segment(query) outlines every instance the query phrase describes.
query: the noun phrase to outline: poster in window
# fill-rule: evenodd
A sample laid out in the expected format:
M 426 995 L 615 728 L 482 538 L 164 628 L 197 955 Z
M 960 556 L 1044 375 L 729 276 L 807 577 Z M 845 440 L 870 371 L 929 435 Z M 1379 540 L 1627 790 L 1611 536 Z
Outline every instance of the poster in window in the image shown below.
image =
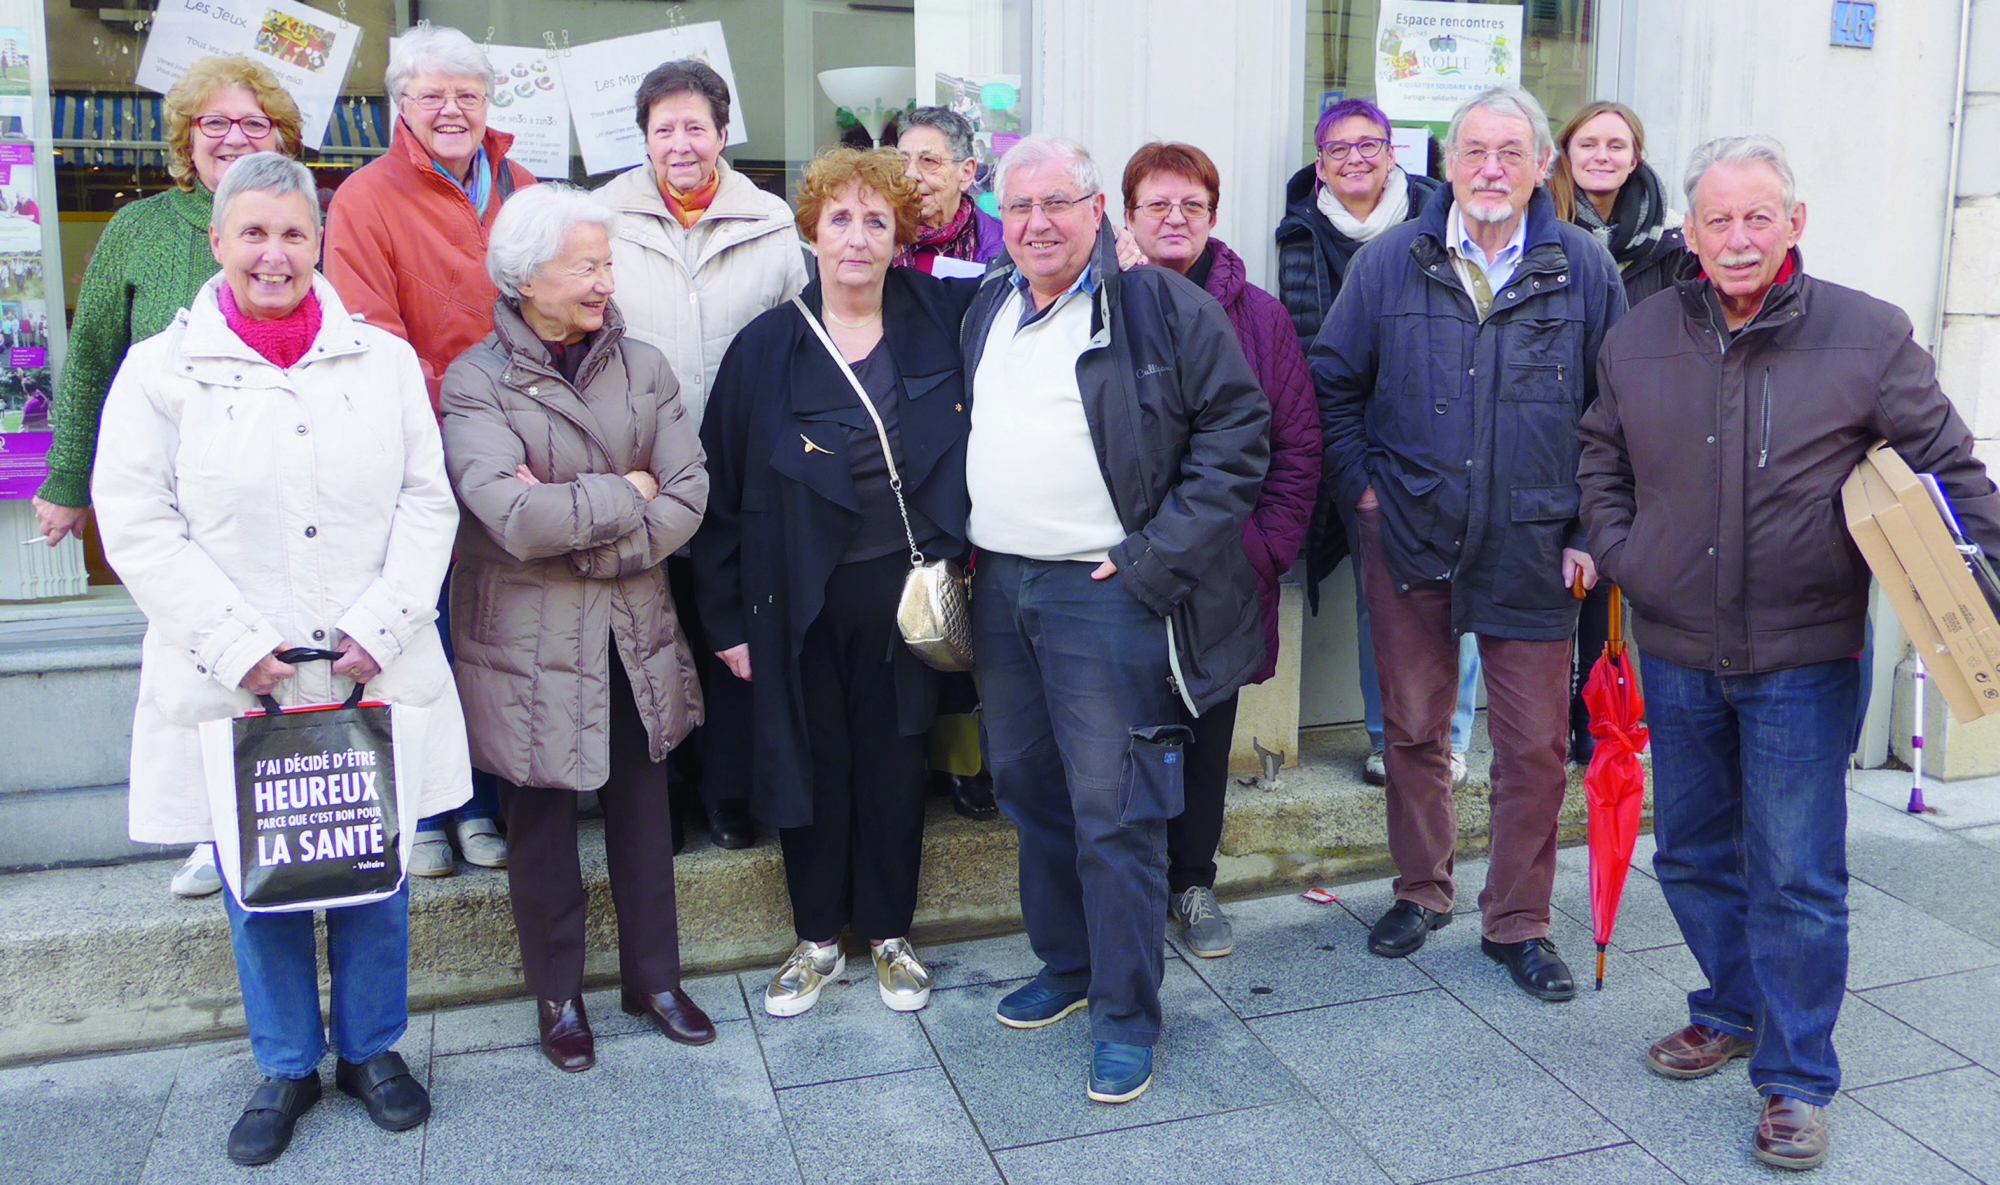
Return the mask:
M 1521 86 L 1522 6 L 1510 4 L 1445 3 L 1432 0 L 1381 0 L 1376 45 L 1376 102 L 1395 121 L 1446 122 L 1463 101 L 1497 85 Z
M 998 159 L 1020 139 L 1023 132 L 1021 78 L 1016 74 L 979 74 L 957 75 L 939 71 L 935 76 L 935 102 L 966 118 L 974 128 L 975 154 L 980 162 L 975 181 L 977 202 L 987 214 L 998 218 L 997 198 L 989 191 Z
M 499 80 L 489 102 L 488 125 L 515 137 L 507 156 L 540 178 L 567 180 L 571 174 L 571 147 L 569 103 L 556 59 L 544 48 L 487 45 L 485 49 Z
M 586 172 L 594 175 L 623 170 L 645 161 L 644 139 L 634 117 L 636 92 L 648 72 L 666 61 L 699 59 L 720 74 L 733 96 L 742 94 L 734 79 L 721 22 L 703 22 L 604 40 L 563 50 L 558 60 Z M 726 144 L 734 146 L 748 141 L 739 102 L 731 112 Z
M 161 0 L 134 80 L 139 86 L 165 94 L 197 60 L 210 55 L 246 54 L 271 69 L 300 107 L 305 146 L 317 150 L 323 145 L 326 130 L 362 38 L 363 28 L 338 16 L 287 0 Z
M 46 477 L 46 458 L 52 438 L 51 405 L 53 384 L 48 362 L 48 320 L 42 252 L 38 241 L 31 251 L 0 251 L 0 499 L 25 499 L 33 496 Z M 18 169 L 7 165 L 12 176 L 32 175 L 32 167 Z M 0 144 L 0 152 L 17 147 Z

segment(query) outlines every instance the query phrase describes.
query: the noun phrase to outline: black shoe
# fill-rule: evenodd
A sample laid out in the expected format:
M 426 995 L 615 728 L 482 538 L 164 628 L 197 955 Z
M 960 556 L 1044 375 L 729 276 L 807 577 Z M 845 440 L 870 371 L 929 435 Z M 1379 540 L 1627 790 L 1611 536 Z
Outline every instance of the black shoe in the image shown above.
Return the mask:
M 1441 912 L 1431 910 L 1406 900 L 1397 900 L 1370 931 L 1368 948 L 1371 953 L 1384 958 L 1402 958 L 1413 954 L 1423 946 L 1430 932 L 1443 928 L 1451 922 L 1453 915 L 1449 910 Z
M 316 1069 L 307 1077 L 299 1079 L 267 1078 L 256 1088 L 243 1113 L 232 1129 L 226 1151 L 232 1163 L 243 1166 L 262 1165 L 276 1160 L 290 1145 L 297 1119 L 321 1099 L 322 1084 Z
M 745 802 L 738 799 L 715 804 L 709 813 L 711 837 L 718 847 L 730 850 L 739 850 L 751 847 L 756 841 L 755 829 Z
M 1571 971 L 1548 937 L 1503 944 L 1482 938 L 1481 947 L 1488 957 L 1507 967 L 1515 983 L 1529 994 L 1545 1001 L 1559 1002 L 1571 1000 L 1577 992 Z
M 390 1050 L 360 1064 L 338 1060 L 335 1075 L 336 1085 L 342 1092 L 363 1101 L 375 1125 L 387 1131 L 400 1132 L 422 1124 L 430 1116 L 431 1106 L 427 1090 L 414 1079 L 400 1054 Z
M 982 773 L 969 776 L 949 775 L 952 807 L 959 816 L 976 821 L 989 821 L 999 818 L 1000 812 L 994 799 L 990 774 Z

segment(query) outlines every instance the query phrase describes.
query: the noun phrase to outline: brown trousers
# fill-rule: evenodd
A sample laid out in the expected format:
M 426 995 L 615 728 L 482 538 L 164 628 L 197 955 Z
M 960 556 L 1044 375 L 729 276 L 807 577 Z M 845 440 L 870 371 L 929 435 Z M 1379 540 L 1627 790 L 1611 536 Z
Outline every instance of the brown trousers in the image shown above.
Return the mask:
M 1449 769 L 1450 723 L 1457 701 L 1458 641 L 1452 630 L 1450 583 L 1439 579 L 1399 593 L 1382 554 L 1380 511 L 1359 511 L 1364 592 L 1371 617 L 1384 720 L 1388 843 L 1398 872 L 1396 897 L 1439 912 L 1453 908 L 1457 821 Z M 1485 937 L 1507 944 L 1547 936 L 1556 863 L 1558 815 L 1565 795 L 1571 642 L 1514 641 L 1480 636 L 1479 644 L 1489 708 L 1488 725 L 1495 752 L 1491 770 L 1491 840 L 1488 879 L 1479 899 Z
M 623 986 L 641 994 L 665 993 L 681 985 L 667 766 L 651 762 L 647 734 L 615 645 L 608 643 L 611 680 L 610 779 L 597 793 L 604 815 L 608 877 L 618 924 L 620 973 Z M 581 995 L 585 970 L 587 893 L 582 880 L 577 827 L 578 792 L 567 789 L 516 786 L 502 779 L 500 784 L 509 848 L 509 892 L 521 950 L 525 985 L 540 999 L 563 1000 Z

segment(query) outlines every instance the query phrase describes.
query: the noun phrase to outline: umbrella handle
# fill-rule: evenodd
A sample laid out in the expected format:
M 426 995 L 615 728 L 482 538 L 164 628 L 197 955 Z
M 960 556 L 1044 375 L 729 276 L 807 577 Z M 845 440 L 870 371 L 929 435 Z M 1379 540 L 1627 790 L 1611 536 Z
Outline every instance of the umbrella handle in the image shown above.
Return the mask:
M 1584 584 L 1584 574 L 1580 565 L 1574 575 L 1571 589 L 1574 599 L 1583 600 L 1588 594 Z
M 1626 651 L 1626 643 L 1624 637 L 1624 616 L 1622 602 L 1622 589 L 1614 583 L 1610 588 L 1609 609 L 1609 627 L 1605 653 L 1609 657 L 1622 657 Z

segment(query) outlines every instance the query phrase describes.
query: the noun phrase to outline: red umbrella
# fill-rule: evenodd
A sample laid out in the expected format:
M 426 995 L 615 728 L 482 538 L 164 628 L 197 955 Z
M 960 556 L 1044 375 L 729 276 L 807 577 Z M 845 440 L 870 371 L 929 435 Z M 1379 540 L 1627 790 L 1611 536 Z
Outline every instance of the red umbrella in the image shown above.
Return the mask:
M 1598 950 L 1596 988 L 1602 990 L 1606 949 L 1610 939 L 1638 834 L 1645 784 L 1639 757 L 1648 740 L 1644 704 L 1624 639 L 1621 589 L 1611 587 L 1609 638 L 1582 691 L 1596 747 L 1584 778 L 1589 813 L 1590 889 L 1594 936 Z

